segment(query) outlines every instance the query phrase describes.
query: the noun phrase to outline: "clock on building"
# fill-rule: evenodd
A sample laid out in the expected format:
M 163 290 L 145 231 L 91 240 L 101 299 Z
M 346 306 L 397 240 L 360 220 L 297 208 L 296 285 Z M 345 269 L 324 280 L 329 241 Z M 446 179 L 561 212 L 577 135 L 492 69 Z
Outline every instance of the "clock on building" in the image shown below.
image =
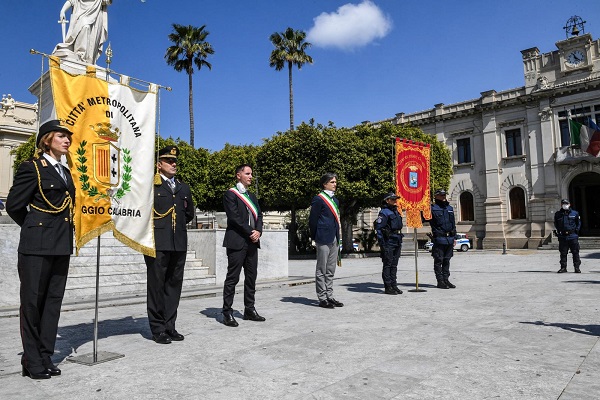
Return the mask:
M 573 67 L 579 66 L 583 64 L 585 60 L 585 54 L 580 50 L 574 50 L 570 52 L 569 52 L 566 58 L 566 61 L 569 66 L 575 66 Z

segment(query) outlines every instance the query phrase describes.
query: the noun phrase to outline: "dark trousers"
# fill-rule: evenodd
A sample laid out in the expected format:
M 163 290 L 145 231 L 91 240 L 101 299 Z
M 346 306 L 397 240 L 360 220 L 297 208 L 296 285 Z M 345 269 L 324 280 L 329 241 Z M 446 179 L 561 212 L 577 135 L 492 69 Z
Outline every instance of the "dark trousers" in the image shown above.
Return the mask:
M 258 253 L 258 247 L 254 244 L 245 244 L 242 249 L 236 250 L 227 248 L 228 268 L 223 290 L 223 313 L 231 313 L 235 292 L 235 287 L 239 280 L 240 273 L 243 267 L 245 276 L 244 283 L 244 305 L 246 309 L 253 309 L 255 302 L 255 291 L 257 275 Z
M 153 334 L 156 335 L 167 330 L 175 330 L 175 324 L 177 316 L 177 311 L 181 295 L 186 257 L 186 251 L 156 251 L 156 258 L 144 256 L 147 267 L 147 309 L 150 328 Z
M 66 285 L 70 256 L 47 256 L 27 255 L 18 253 L 18 270 L 20 281 L 20 323 L 23 352 L 21 364 L 34 373 L 40 372 L 45 368 L 53 365 L 51 358 L 54 352 L 61 307 Z
M 432 256 L 434 259 L 434 272 L 437 280 L 448 280 L 450 275 L 450 260 L 453 255 L 453 244 L 440 244 L 434 243 L 432 250 Z
M 397 267 L 401 251 L 402 244 L 391 239 L 383 246 L 382 257 L 383 264 L 382 277 L 385 287 L 397 287 Z
M 578 268 L 581 264 L 579 253 L 580 248 L 579 244 L 578 239 L 566 240 L 568 239 L 559 239 L 560 267 L 566 269 L 567 265 L 567 259 L 568 251 L 570 250 L 572 254 L 573 258 L 573 264 L 575 268 Z

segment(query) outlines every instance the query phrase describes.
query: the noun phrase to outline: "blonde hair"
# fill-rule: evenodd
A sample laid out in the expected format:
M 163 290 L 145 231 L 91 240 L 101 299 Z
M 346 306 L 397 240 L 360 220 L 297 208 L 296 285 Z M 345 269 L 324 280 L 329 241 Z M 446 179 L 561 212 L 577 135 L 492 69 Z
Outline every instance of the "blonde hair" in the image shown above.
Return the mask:
M 59 133 L 59 131 L 52 131 L 45 134 L 39 139 L 37 147 L 34 155 L 38 158 L 43 154 L 49 152 L 50 148 L 50 144 L 54 138 L 55 134 Z M 63 132 L 69 136 L 71 140 L 72 134 L 65 132 Z

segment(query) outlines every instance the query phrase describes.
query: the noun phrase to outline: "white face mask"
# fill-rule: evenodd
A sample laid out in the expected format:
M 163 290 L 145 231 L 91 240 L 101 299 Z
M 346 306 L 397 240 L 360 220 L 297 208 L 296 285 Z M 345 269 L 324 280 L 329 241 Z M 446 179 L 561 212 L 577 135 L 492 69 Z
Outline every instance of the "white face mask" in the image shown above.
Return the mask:
M 568 210 L 570 205 L 568 204 L 563 204 L 562 207 L 563 210 Z

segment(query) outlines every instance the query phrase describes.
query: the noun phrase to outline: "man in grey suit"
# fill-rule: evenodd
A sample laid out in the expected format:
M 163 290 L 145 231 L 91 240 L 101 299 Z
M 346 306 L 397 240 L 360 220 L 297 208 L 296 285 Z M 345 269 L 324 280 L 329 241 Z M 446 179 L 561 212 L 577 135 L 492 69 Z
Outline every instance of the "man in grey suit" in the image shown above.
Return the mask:
M 311 203 L 311 208 L 309 216 L 309 227 L 311 236 L 316 244 L 317 254 L 316 277 L 316 290 L 319 301 L 319 306 L 325 308 L 343 307 L 343 303 L 336 300 L 333 296 L 333 280 L 338 260 L 340 223 L 339 202 L 334 194 L 337 187 L 337 175 L 333 173 L 325 173 L 320 180 L 320 184 L 323 190 L 318 195 L 314 197 Z
M 235 293 L 235 287 L 239 280 L 240 273 L 243 267 L 245 276 L 244 283 L 244 320 L 259 321 L 265 321 L 264 317 L 260 316 L 255 309 L 255 290 L 257 274 L 258 254 L 263 226 L 263 217 L 256 196 L 247 190 L 252 181 L 252 169 L 250 165 L 246 164 L 237 167 L 235 172 L 237 182 L 235 187 L 225 191 L 223 202 L 227 217 L 227 225 L 223 245 L 226 249 L 228 261 L 228 268 L 223 291 L 223 321 L 226 326 L 237 327 L 238 323 L 233 316 L 233 311 L 232 307 Z

